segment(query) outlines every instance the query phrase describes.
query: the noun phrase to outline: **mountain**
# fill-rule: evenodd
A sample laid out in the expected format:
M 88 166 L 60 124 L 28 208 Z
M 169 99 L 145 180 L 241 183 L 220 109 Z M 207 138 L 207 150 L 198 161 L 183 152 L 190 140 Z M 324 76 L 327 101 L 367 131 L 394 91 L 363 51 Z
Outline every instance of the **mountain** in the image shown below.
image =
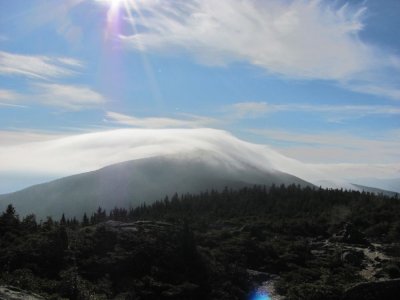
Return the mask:
M 30 182 L 27 186 L 52 179 L 60 179 L 26 188 L 10 194 L 0 195 L 0 210 L 4 210 L 5 206 L 12 203 L 21 215 L 33 212 L 42 218 L 48 215 L 58 216 L 64 213 L 68 216 L 81 216 L 84 211 L 91 212 L 99 206 L 108 209 L 118 206 L 135 206 L 144 202 L 148 203 L 176 193 L 195 193 L 212 189 L 233 188 L 256 184 L 288 184 L 292 183 L 353 190 L 367 190 L 366 186 L 380 188 L 372 183 L 345 180 L 360 166 L 338 165 L 323 165 L 307 164 L 285 156 L 264 145 L 258 145 L 241 140 L 222 130 L 200 128 L 196 129 L 120 129 L 69 136 L 47 141 L 31 143 L 0 148 L 0 181 L 7 178 L 7 185 L 13 186 L 13 183 Z M 398 167 L 393 165 L 390 170 L 396 174 Z M 388 168 L 379 166 L 379 170 Z
M 360 185 L 364 185 L 373 186 L 379 189 L 392 191 L 398 193 L 400 193 L 400 178 L 358 178 L 353 181 L 355 184 Z
M 38 217 L 43 218 L 49 215 L 58 217 L 63 213 L 70 217 L 75 216 L 80 217 L 85 212 L 91 213 L 99 206 L 108 210 L 116 206 L 121 207 L 137 206 L 144 202 L 149 203 L 177 193 L 195 193 L 215 189 L 220 190 L 225 187 L 238 188 L 255 184 L 272 185 L 289 184 L 293 183 L 306 186 L 311 184 L 295 176 L 272 169 L 259 168 L 238 162 L 234 164 L 213 153 L 201 151 L 187 155 L 167 155 L 129 161 L 111 165 L 98 170 L 70 176 L 46 183 L 33 186 L 20 191 L 0 196 L 0 210 L 4 210 L 5 206 L 12 203 L 20 215 L 35 213 Z
M 382 189 L 368 186 L 366 186 L 355 184 L 353 182 L 353 185 L 363 191 L 376 194 L 381 194 L 386 196 L 393 197 L 397 195 L 399 193 L 391 190 Z
M 254 168 L 268 171 L 275 170 L 294 175 L 309 182 L 314 179 L 326 178 L 323 173 L 308 165 L 285 156 L 267 146 L 246 142 L 225 131 L 205 128 L 187 129 L 131 129 L 127 128 L 72 135 L 51 140 L 0 147 L 0 194 L 13 192 L 29 186 L 68 176 L 96 170 L 118 163 L 146 158 L 173 156 L 192 158 L 198 157 L 204 161 L 216 161 L 233 166 L 239 165 L 243 168 Z M 7 187 L 2 183 L 6 181 Z

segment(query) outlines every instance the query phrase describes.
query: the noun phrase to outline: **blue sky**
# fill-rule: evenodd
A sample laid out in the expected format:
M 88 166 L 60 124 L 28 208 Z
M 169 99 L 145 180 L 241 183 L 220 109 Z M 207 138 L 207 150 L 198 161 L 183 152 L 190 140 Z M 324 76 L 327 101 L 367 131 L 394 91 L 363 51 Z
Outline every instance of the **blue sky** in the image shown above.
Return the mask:
M 78 0 L 52 1 L 0 0 L 0 146 L 51 139 L 55 137 L 122 127 L 156 128 L 175 127 L 208 127 L 224 129 L 245 140 L 268 145 L 286 155 L 308 163 L 358 163 L 391 164 L 400 162 L 400 34 L 400 2 L 396 0 L 342 1 L 302 1 L 170 0 Z

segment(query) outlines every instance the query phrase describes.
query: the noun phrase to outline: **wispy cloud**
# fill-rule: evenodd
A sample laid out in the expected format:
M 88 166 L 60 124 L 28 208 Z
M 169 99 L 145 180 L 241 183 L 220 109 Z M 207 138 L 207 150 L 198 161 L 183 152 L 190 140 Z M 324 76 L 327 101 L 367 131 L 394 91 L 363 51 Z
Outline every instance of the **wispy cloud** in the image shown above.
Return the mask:
M 270 109 L 270 105 L 269 105 L 265 102 L 240 102 L 236 103 L 231 105 L 232 106 L 227 107 L 228 111 L 232 112 L 235 118 L 236 117 L 240 117 L 238 118 L 247 117 L 256 117 L 261 116 L 268 112 Z
M 370 81 L 372 82 L 367 82 L 355 84 L 354 85 L 350 84 L 346 84 L 347 87 L 352 90 L 358 92 L 365 93 L 378 96 L 383 96 L 387 98 L 398 100 L 400 100 L 400 89 L 398 88 L 399 84 L 395 85 L 395 84 L 391 85 L 386 83 L 381 83 L 381 84 Z
M 61 57 L 57 58 L 57 61 L 65 65 L 67 65 L 71 67 L 81 68 L 84 67 L 84 63 L 82 61 L 72 58 L 64 57 Z
M 346 4 L 342 6 L 328 1 L 285 1 L 273 0 L 269 1 L 207 0 L 169 1 L 165 2 L 142 0 L 136 2 L 137 9 L 133 9 L 134 17 L 129 20 L 135 27 L 144 29 L 124 38 L 126 45 L 140 51 L 155 51 L 172 52 L 183 51 L 191 54 L 199 61 L 207 64 L 224 65 L 233 62 L 247 62 L 260 67 L 273 74 L 291 78 L 334 80 L 342 86 L 364 93 L 399 99 L 398 82 L 387 86 L 387 72 L 395 72 L 398 78 L 400 70 L 397 56 L 387 51 L 362 41 L 359 35 L 364 27 L 365 6 L 353 6 Z
M 22 96 L 21 95 L 11 90 L 0 89 L 0 100 L 13 101 L 18 99 Z
M 48 79 L 65 77 L 77 74 L 77 70 L 84 66 L 81 61 L 72 58 L 29 55 L 23 55 L 0 51 L 0 75 L 6 75 L 21 76 L 38 79 Z
M 14 103 L 20 101 L 22 97 L 20 94 L 10 90 L 0 89 L 0 106 L 2 106 L 14 108 L 26 108 L 27 106 Z
M 0 174 L 35 174 L 40 177 L 49 175 L 60 176 L 94 170 L 112 164 L 125 161 L 159 156 L 172 155 L 179 157 L 185 157 L 207 163 L 220 165 L 225 168 L 235 168 L 236 170 L 251 169 L 270 171 L 275 169 L 294 174 L 306 179 L 313 175 L 313 171 L 303 164 L 299 162 L 283 156 L 265 146 L 252 144 L 238 139 L 226 132 L 219 130 L 202 128 L 196 129 L 128 129 L 124 128 L 99 132 L 73 135 L 61 138 L 22 145 L 18 144 L 4 147 L 0 147 Z
M 228 112 L 230 112 L 233 116 L 242 117 L 261 117 L 268 113 L 287 112 L 292 112 L 317 113 L 327 115 L 329 121 L 340 121 L 345 119 L 365 117 L 371 115 L 400 115 L 400 107 L 392 105 L 332 105 L 310 104 L 298 104 L 294 103 L 284 104 L 269 104 L 265 102 L 239 102 L 226 107 Z
M 86 86 L 80 85 L 66 85 L 58 84 L 36 83 L 34 86 L 35 93 L 34 97 L 36 101 L 42 104 L 47 105 L 63 108 L 69 110 L 79 110 L 93 108 L 99 108 L 106 102 L 103 96 L 90 88 Z
M 320 163 L 341 163 L 345 162 L 352 163 L 391 163 L 400 161 L 400 154 L 398 150 L 400 147 L 400 131 L 396 130 L 389 131 L 383 134 L 379 137 L 363 137 L 343 132 L 324 132 L 302 133 L 291 131 L 267 129 L 253 129 L 248 131 L 254 134 L 262 136 L 271 144 L 282 153 L 305 162 Z
M 0 130 L 0 146 L 3 147 L 16 146 L 18 145 L 45 141 L 57 139 L 67 135 L 66 134 L 38 131 L 19 129 L 21 130 Z
M 19 93 L 9 90 L 0 90 L 0 101 L 4 106 L 15 107 L 27 107 L 24 105 L 38 104 L 48 106 L 58 107 L 67 110 L 75 111 L 94 108 L 101 108 L 106 102 L 105 98 L 100 94 L 96 92 L 89 87 L 81 85 L 69 85 L 50 83 L 33 83 L 30 88 L 26 93 Z
M 0 75 L 10 75 L 27 77 L 34 80 L 24 93 L 19 93 L 9 90 L 0 90 L 0 99 L 4 105 L 11 106 L 21 106 L 21 104 L 34 103 L 58 107 L 69 110 L 79 110 L 98 107 L 105 103 L 104 97 L 87 86 L 83 85 L 69 85 L 65 84 L 41 82 L 36 79 L 46 80 L 62 78 L 78 74 L 78 70 L 82 69 L 84 65 L 83 61 L 68 57 L 60 57 L 38 56 L 16 54 L 0 51 Z
M 385 181 L 388 179 L 397 179 L 396 182 L 398 182 L 400 175 L 400 163 L 384 164 L 370 164 L 340 163 L 338 164 L 311 164 L 312 167 L 326 174 L 332 178 L 339 178 L 346 179 L 353 183 L 357 183 L 363 185 L 381 188 L 400 192 L 400 188 L 397 183 L 395 187 L 387 186 L 387 183 L 391 181 Z M 382 178 L 382 181 L 378 180 Z
M 205 127 L 216 123 L 218 122 L 214 119 L 207 117 L 188 115 L 185 116 L 185 118 L 176 118 L 154 117 L 148 117 L 142 118 L 136 117 L 114 112 L 107 112 L 106 117 L 106 121 L 114 122 L 120 124 L 127 125 L 135 127 L 148 128 L 177 128 L 181 127 L 186 128 Z
M 42 28 L 51 24 L 55 27 L 57 33 L 62 36 L 72 45 L 80 45 L 82 41 L 83 35 L 82 27 L 76 24 L 72 15 L 72 11 L 81 4 L 85 3 L 89 3 L 92 1 L 82 0 L 69 0 L 67 1 L 37 1 L 33 7 L 28 12 L 24 14 L 24 19 L 22 23 L 19 17 L 13 22 L 10 25 L 17 28 L 20 31 L 24 33 L 29 33 L 34 30 Z
M 14 108 L 27 108 L 27 106 L 23 105 L 13 104 L 0 102 L 0 106 L 2 106 Z

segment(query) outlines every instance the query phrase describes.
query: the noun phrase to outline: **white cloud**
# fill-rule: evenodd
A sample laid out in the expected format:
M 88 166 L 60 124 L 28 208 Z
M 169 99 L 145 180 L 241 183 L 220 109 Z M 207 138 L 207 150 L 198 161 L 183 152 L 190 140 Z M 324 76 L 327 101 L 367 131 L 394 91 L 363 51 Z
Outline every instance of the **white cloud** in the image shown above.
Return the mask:
M 24 94 L 9 90 L 0 90 L 0 101 L 3 101 L 2 105 L 16 107 L 27 107 L 23 104 L 30 104 L 35 103 L 48 106 L 52 106 L 74 111 L 95 108 L 100 108 L 106 101 L 102 95 L 94 91 L 90 87 L 79 85 L 69 85 L 50 83 L 34 83 L 29 91 Z
M 94 170 L 112 164 L 124 161 L 163 155 L 184 155 L 188 154 L 202 157 L 207 160 L 214 159 L 236 167 L 246 167 L 250 166 L 267 170 L 276 169 L 309 178 L 313 171 L 301 163 L 283 156 L 265 146 L 252 144 L 242 141 L 223 131 L 212 129 L 119 129 L 93 133 L 79 134 L 61 138 L 22 144 L 0 145 L 0 174 L 36 174 L 41 177 L 51 174 L 56 177 Z
M 17 102 L 21 100 L 21 96 L 20 94 L 10 90 L 0 89 L 0 106 L 6 107 L 17 108 L 25 108 L 28 106 L 17 104 L 14 103 Z
M 148 128 L 176 128 L 181 127 L 185 128 L 204 127 L 211 124 L 216 123 L 216 120 L 208 117 L 205 117 L 189 115 L 184 119 L 159 117 L 154 117 L 140 118 L 119 113 L 113 112 L 107 112 L 106 116 L 107 118 L 106 120 L 120 124 L 127 125 L 135 127 Z
M 82 85 L 71 85 L 51 83 L 36 82 L 30 84 L 30 86 L 27 91 L 23 93 L 19 93 L 9 90 L 0 89 L 0 95 L 1 105 L 12 107 L 24 107 L 20 104 L 37 103 L 44 105 L 54 106 L 69 110 L 79 110 L 98 107 L 104 104 L 105 100 L 102 95 L 94 91 L 89 87 Z M 0 51 L 0 75 L 18 75 L 28 77 L 34 79 L 43 79 L 47 80 L 76 75 L 78 70 L 84 67 L 84 63 L 77 59 L 66 57 L 54 57 L 42 56 L 24 55 L 16 54 Z
M 270 107 L 271 111 L 302 111 L 307 112 L 330 113 L 340 114 L 359 115 L 365 116 L 370 115 L 395 115 L 400 114 L 400 107 L 388 105 L 330 105 L 321 105 L 299 104 L 289 104 L 285 105 L 271 105 Z
M 396 100 L 400 100 L 400 89 L 396 85 L 392 85 L 386 84 L 385 83 L 381 84 L 380 85 L 373 82 L 368 82 L 364 83 L 360 83 L 352 85 L 350 84 L 346 84 L 348 88 L 354 91 L 379 96 L 383 96 L 392 99 Z
M 259 117 L 269 113 L 284 112 L 294 112 L 317 113 L 322 114 L 327 116 L 328 121 L 341 121 L 345 119 L 358 118 L 373 115 L 400 115 L 400 107 L 391 105 L 331 105 L 291 103 L 287 104 L 269 104 L 265 102 L 240 102 L 228 106 L 227 109 L 234 117 Z
M 368 163 L 372 164 L 381 163 L 396 163 L 400 161 L 400 154 L 398 150 L 400 147 L 400 131 L 391 131 L 374 138 L 361 137 L 344 132 L 333 132 L 301 133 L 282 130 L 264 129 L 254 129 L 249 132 L 265 137 L 269 143 L 273 143 L 275 148 L 284 154 L 295 158 L 305 162 L 316 163 Z
M 365 164 L 343 163 L 338 164 L 312 164 L 312 167 L 335 178 L 341 178 L 350 180 L 355 179 L 351 182 L 361 181 L 359 184 L 364 184 L 373 186 L 377 186 L 378 179 L 400 178 L 400 163 L 386 164 Z M 365 183 L 365 179 L 370 178 L 369 183 Z M 399 190 L 398 186 L 395 190 Z
M 102 106 L 105 102 L 104 97 L 87 86 L 75 85 L 49 84 L 45 83 L 37 83 L 34 85 L 35 93 L 32 97 L 38 102 L 42 104 L 47 105 L 59 107 L 69 110 L 78 110 L 94 108 L 98 108 Z
M 65 136 L 65 134 L 44 132 L 27 131 L 21 130 L 16 131 L 6 130 L 0 130 L 0 147 L 5 147 L 21 145 L 36 142 L 40 142 L 57 139 Z
M 257 145 L 240 140 L 224 131 L 212 129 L 118 129 L 93 133 L 79 134 L 58 138 L 42 136 L 36 137 L 28 134 L 22 137 L 28 142 L 22 144 L 19 138 L 0 145 L 0 175 L 4 178 L 19 178 L 27 175 L 37 178 L 54 178 L 98 169 L 105 166 L 120 162 L 163 155 L 185 156 L 203 160 L 210 163 L 224 164 L 228 168 L 250 168 L 265 171 L 278 170 L 295 175 L 311 182 L 317 182 L 321 180 L 336 180 L 340 183 L 345 175 L 338 170 L 351 169 L 353 176 L 364 177 L 368 170 L 382 170 L 376 173 L 376 177 L 399 177 L 400 164 L 348 164 L 344 165 L 308 164 L 289 158 L 264 145 Z M 0 137 L 5 136 L 7 141 L 7 134 L 0 132 Z
M 72 58 L 64 57 L 61 57 L 57 58 L 57 61 L 65 65 L 67 65 L 71 67 L 81 68 L 84 67 L 84 63 L 82 61 Z
M 37 56 L 33 55 L 23 55 L 0 51 L 0 75 L 10 75 L 23 76 L 38 79 L 47 79 L 64 77 L 73 75 L 78 73 L 76 69 L 82 67 L 83 63 L 75 59 L 62 57 Z
M 362 41 L 359 36 L 364 27 L 365 6 L 352 7 L 348 5 L 339 6 L 329 1 L 282 1 L 278 0 L 260 1 L 219 0 L 157 1 L 140 0 L 135 2 L 134 14 L 133 18 L 128 18 L 137 32 L 124 38 L 127 45 L 139 51 L 157 51 L 170 52 L 183 51 L 191 54 L 204 64 L 223 65 L 233 62 L 247 62 L 261 67 L 270 73 L 292 78 L 333 80 L 344 86 L 360 92 L 399 99 L 398 82 L 390 85 L 391 93 L 383 83 L 389 78 L 374 75 L 379 72 L 384 73 L 391 71 L 398 75 L 399 71 L 399 57 Z
M 23 105 L 13 104 L 0 102 L 0 106 L 15 108 L 27 108 L 27 106 Z
M 0 102 L 0 106 L 12 108 L 27 108 L 27 106 L 23 105 L 13 104 Z
M 362 28 L 361 17 L 363 8 L 353 12 L 323 6 L 319 1 L 230 1 L 226 0 L 218 1 L 207 0 L 203 1 L 191 0 L 183 4 L 177 1 L 172 1 L 148 8 L 150 15 L 142 19 L 136 17 L 136 21 L 146 27 L 147 31 L 126 38 L 132 46 L 138 48 L 142 46 L 146 49 L 185 48 L 204 61 L 223 64 L 238 60 L 246 61 L 264 68 L 273 73 L 302 78 L 340 79 L 364 70 L 370 56 L 370 50 L 357 41 L 355 35 Z M 143 11 L 147 8 L 143 3 Z

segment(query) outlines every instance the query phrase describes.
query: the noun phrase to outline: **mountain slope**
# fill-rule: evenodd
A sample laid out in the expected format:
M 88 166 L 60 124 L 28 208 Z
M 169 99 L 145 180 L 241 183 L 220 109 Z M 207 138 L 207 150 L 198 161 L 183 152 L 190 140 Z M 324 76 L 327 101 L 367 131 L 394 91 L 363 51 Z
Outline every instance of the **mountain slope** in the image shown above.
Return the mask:
M 377 188 L 375 187 L 365 186 L 353 183 L 353 185 L 363 191 L 376 194 L 381 194 L 389 197 L 393 197 L 397 195 L 399 193 L 394 191 Z
M 141 203 L 154 201 L 174 193 L 197 192 L 213 189 L 220 189 L 225 186 L 236 187 L 252 184 L 265 184 L 298 183 L 302 185 L 310 183 L 316 186 L 357 190 L 366 190 L 365 186 L 378 187 L 373 184 L 346 180 L 358 166 L 340 165 L 316 165 L 304 163 L 285 156 L 264 145 L 253 144 L 239 139 L 224 131 L 212 129 L 200 128 L 198 129 L 120 129 L 69 136 L 47 141 L 4 147 L 0 147 L 0 179 L 6 178 L 9 185 L 13 181 L 37 183 L 42 182 L 43 178 L 49 179 L 64 178 L 49 183 L 37 185 L 15 193 L 0 196 L 0 209 L 4 209 L 8 203 L 12 203 L 20 214 L 34 212 L 41 217 L 48 215 L 58 216 L 63 212 L 70 216 L 92 211 L 99 205 L 107 209 L 117 206 L 134 206 Z M 398 166 L 392 166 L 389 173 L 397 172 Z M 378 166 L 378 170 L 386 169 L 386 166 Z M 354 185 L 349 182 L 353 182 L 364 187 Z
M 378 189 L 393 191 L 393 192 L 400 193 L 400 178 L 359 178 L 354 180 L 354 183 L 358 185 L 364 185 L 373 186 Z
M 296 183 L 304 186 L 310 184 L 294 176 L 273 169 L 265 170 L 240 164 L 232 164 L 211 153 L 198 152 L 194 155 L 179 155 L 161 156 L 124 162 L 105 167 L 99 170 L 66 177 L 61 179 L 27 188 L 18 192 L 0 196 L 0 209 L 4 209 L 8 203 L 12 203 L 20 214 L 34 213 L 42 218 L 48 215 L 59 217 L 63 212 L 68 216 L 80 216 L 85 212 L 92 212 L 99 206 L 110 209 L 116 206 L 123 207 L 135 206 L 145 202 L 149 203 L 175 193 L 194 193 L 214 189 L 220 190 L 225 187 L 236 188 L 254 184 L 276 185 Z

